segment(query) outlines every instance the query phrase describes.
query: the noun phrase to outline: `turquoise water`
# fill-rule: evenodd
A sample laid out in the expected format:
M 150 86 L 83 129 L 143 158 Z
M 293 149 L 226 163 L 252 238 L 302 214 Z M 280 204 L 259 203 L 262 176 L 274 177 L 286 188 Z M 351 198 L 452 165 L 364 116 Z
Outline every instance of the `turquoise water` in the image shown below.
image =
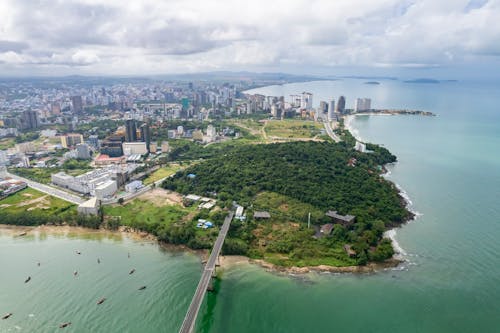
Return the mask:
M 365 116 L 354 119 L 351 124 L 362 139 L 384 145 L 398 156 L 399 162 L 390 168 L 389 178 L 405 190 L 412 202 L 411 208 L 421 214 L 417 219 L 397 231 L 396 239 L 403 250 L 406 263 L 400 267 L 371 275 L 310 274 L 301 276 L 275 275 L 253 265 L 237 265 L 224 271 L 216 292 L 208 295 L 201 310 L 196 332 L 415 332 L 500 332 L 500 318 L 500 167 L 500 85 L 456 82 L 426 85 L 384 81 L 378 86 L 365 85 L 361 80 L 301 83 L 261 88 L 255 91 L 271 95 L 289 95 L 311 90 L 315 103 L 344 94 L 350 108 L 355 97 L 371 97 L 376 108 L 409 108 L 435 112 L 438 117 L 398 116 Z M 113 238 L 44 236 L 24 239 L 2 234 L 0 240 L 0 314 L 13 312 L 14 316 L 0 322 L 0 332 L 55 332 L 60 322 L 71 321 L 70 332 L 177 332 L 201 274 L 201 264 L 195 255 L 164 250 L 153 244 Z M 104 304 L 98 306 L 94 303 L 101 297 L 108 297 Z M 27 274 L 32 276 L 32 282 L 23 284 Z M 136 291 L 140 285 L 147 285 L 145 292 Z M 76 279 L 71 274 L 76 268 L 80 273 Z M 103 258 L 100 266 L 96 262 L 96 256 Z M 128 274 L 131 268 L 138 269 L 132 276 Z M 76 249 L 83 251 L 81 256 L 74 254 Z

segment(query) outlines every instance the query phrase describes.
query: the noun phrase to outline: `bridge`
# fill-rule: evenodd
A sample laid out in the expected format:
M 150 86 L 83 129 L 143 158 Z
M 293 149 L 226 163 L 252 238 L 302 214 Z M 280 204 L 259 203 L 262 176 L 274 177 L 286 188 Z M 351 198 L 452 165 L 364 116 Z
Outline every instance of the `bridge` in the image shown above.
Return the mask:
M 203 272 L 192 300 L 179 332 L 180 333 L 190 333 L 193 331 L 198 313 L 205 294 L 212 278 L 215 272 L 216 261 L 219 255 L 226 236 L 228 232 L 230 224 L 235 213 L 231 212 L 225 219 L 221 229 L 213 247 L 211 254 L 204 268 Z

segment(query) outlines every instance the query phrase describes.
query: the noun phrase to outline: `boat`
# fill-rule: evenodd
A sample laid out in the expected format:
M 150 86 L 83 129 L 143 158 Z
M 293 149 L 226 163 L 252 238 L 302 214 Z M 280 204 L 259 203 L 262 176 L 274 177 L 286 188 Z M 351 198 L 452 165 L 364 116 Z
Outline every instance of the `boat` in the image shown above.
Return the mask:
M 27 232 L 20 232 L 22 233 L 18 234 L 18 237 L 26 236 L 27 234 Z
M 24 282 L 24 283 L 28 283 L 31 279 L 31 278 L 29 275 L 28 277 Z
M 102 298 L 98 300 L 97 304 L 99 305 L 103 303 L 106 299 L 107 298 Z
M 81 252 L 77 250 L 78 251 L 75 251 L 77 255 L 81 255 Z
M 146 289 L 146 286 L 142 286 L 137 290 L 142 290 Z
M 71 322 L 67 322 L 60 324 L 59 328 L 64 328 L 69 326 L 70 324 L 71 326 Z
M 132 269 L 129 273 L 129 275 L 133 274 L 135 271 L 135 269 Z
M 2 317 L 2 321 L 3 320 L 7 319 L 13 315 L 12 313 L 8 313 Z

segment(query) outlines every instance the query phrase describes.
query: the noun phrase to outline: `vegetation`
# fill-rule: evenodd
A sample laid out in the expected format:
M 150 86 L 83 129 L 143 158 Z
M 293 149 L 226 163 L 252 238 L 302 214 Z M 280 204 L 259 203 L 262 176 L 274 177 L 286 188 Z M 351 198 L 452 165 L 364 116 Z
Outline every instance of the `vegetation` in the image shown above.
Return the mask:
M 171 164 L 166 167 L 163 167 L 158 169 L 149 175 L 148 177 L 144 179 L 143 184 L 147 185 L 151 184 L 166 177 L 168 177 L 176 173 L 181 167 L 179 164 Z
M 100 217 L 78 215 L 76 210 L 76 206 L 65 201 L 45 194 L 30 188 L 27 188 L 1 200 L 0 201 L 0 220 L 2 224 L 33 226 L 45 224 L 59 224 L 64 223 L 92 228 L 98 228 L 100 224 Z
M 395 157 L 384 148 L 373 145 L 368 146 L 373 152 L 368 154 L 356 152 L 345 142 L 338 144 L 323 142 L 295 142 L 279 144 L 238 146 L 221 151 L 207 160 L 181 171 L 164 182 L 163 187 L 185 194 L 192 193 L 207 196 L 215 196 L 221 205 L 229 208 L 234 200 L 246 207 L 271 211 L 272 221 L 260 222 L 249 220 L 245 223 L 237 223 L 231 228 L 227 250 L 231 252 L 239 252 L 255 257 L 262 257 L 281 265 L 308 265 L 318 262 L 337 265 L 363 264 L 370 260 L 382 260 L 391 256 L 393 252 L 390 243 L 382 239 L 382 232 L 407 220 L 410 216 L 393 184 L 383 179 L 380 174 L 381 165 L 396 161 Z M 331 237 L 314 238 L 314 228 L 307 229 L 307 214 L 311 212 L 313 226 L 330 222 L 325 213 L 329 209 L 356 216 L 356 222 L 348 227 L 336 225 Z M 357 254 L 355 259 L 348 257 L 343 248 L 344 244 L 351 244 Z

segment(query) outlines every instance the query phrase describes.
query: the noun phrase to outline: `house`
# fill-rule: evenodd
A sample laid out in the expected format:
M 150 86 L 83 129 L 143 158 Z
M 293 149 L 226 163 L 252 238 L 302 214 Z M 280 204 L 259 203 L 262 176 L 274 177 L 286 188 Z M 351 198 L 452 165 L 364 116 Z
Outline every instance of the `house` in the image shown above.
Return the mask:
M 334 226 L 334 224 L 330 223 L 329 223 L 321 226 L 320 231 L 321 235 L 326 236 L 331 234 Z
M 352 249 L 351 245 L 347 244 L 346 243 L 343 247 L 345 251 L 349 256 L 350 257 L 354 257 L 356 256 L 356 252 Z
M 353 224 L 355 221 L 356 216 L 350 215 L 341 215 L 336 212 L 338 211 L 333 211 L 329 210 L 325 215 L 331 218 L 332 218 L 332 222 L 335 223 L 341 224 L 345 226 L 349 226 Z
M 269 219 L 271 216 L 269 212 L 265 211 L 255 211 L 254 214 L 254 219 Z
M 95 197 L 93 197 L 87 201 L 84 202 L 77 207 L 77 210 L 79 214 L 88 215 L 98 215 L 99 211 L 100 204 L 99 200 Z

